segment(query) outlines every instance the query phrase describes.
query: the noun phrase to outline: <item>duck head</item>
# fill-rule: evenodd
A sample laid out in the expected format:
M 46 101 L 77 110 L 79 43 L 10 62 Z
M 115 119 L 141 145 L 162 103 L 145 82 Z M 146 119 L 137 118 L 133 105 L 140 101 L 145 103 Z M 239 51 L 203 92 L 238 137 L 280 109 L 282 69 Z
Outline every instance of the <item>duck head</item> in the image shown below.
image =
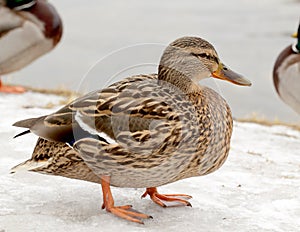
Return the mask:
M 187 82 L 192 81 L 196 83 L 205 78 L 210 77 L 225 80 L 238 85 L 246 86 L 250 86 L 251 82 L 239 74 L 231 70 L 221 62 L 216 51 L 212 45 L 204 39 L 196 37 L 183 37 L 172 42 L 165 50 L 160 61 L 158 74 L 158 78 L 176 85 L 174 82 Z M 179 80 L 183 78 L 186 80 Z

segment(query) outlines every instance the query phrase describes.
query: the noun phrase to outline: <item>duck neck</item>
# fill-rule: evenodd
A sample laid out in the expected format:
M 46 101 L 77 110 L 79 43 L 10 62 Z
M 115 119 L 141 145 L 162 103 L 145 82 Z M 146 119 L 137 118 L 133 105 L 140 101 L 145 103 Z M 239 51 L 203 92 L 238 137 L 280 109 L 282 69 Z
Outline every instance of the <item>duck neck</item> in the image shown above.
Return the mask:
M 292 48 L 293 52 L 299 54 L 300 52 L 300 39 L 298 39 L 298 41 L 292 45 Z
M 298 38 L 295 48 L 296 46 L 296 48 L 299 54 L 300 52 L 300 37 L 298 34 Z
M 159 83 L 167 83 L 176 88 L 181 90 L 181 91 L 185 93 L 189 93 L 194 92 L 197 87 L 198 87 L 192 80 L 189 76 L 178 70 L 173 68 L 166 67 L 162 65 L 159 65 L 158 77 Z
M 300 22 L 299 25 L 296 38 L 298 40 L 293 44 L 292 48 L 294 52 L 299 54 L 300 52 Z
M 35 0 L 24 0 L 20 2 L 21 1 L 10 1 L 12 0 L 8 1 L 8 0 L 6 2 L 6 7 L 7 7 L 14 10 L 15 11 L 19 11 L 27 9 L 35 5 L 37 1 Z M 1 4 L 1 0 L 0 1 L 0 6 Z

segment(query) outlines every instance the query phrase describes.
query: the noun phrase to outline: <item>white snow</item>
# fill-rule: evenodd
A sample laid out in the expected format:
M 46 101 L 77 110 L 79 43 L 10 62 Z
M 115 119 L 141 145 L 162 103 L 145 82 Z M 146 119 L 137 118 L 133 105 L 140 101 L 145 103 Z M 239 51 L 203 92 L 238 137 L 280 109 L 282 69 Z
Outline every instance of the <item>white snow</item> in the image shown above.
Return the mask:
M 11 138 L 23 129 L 11 127 L 12 123 L 21 119 L 40 116 L 52 112 L 56 109 L 41 108 L 49 103 L 59 104 L 61 97 L 31 93 L 20 95 L 0 95 L 0 110 L 1 114 L 0 131 L 0 232 L 39 231 L 118 231 L 263 231 L 300 231 L 300 132 L 281 126 L 268 127 L 249 123 L 234 123 L 234 130 L 229 158 L 222 168 L 214 173 L 206 176 L 187 179 L 159 188 L 160 193 L 184 193 L 194 196 L 191 200 L 192 207 L 162 208 L 154 204 L 149 198 L 139 199 L 145 189 L 131 189 L 111 188 L 117 205 L 132 204 L 136 210 L 152 215 L 153 219 L 145 220 L 145 225 L 139 225 L 118 218 L 101 209 L 102 199 L 101 189 L 99 185 L 82 181 L 27 172 L 14 174 L 9 173 L 11 167 L 29 158 L 37 138 L 35 135 L 29 134 L 16 139 Z

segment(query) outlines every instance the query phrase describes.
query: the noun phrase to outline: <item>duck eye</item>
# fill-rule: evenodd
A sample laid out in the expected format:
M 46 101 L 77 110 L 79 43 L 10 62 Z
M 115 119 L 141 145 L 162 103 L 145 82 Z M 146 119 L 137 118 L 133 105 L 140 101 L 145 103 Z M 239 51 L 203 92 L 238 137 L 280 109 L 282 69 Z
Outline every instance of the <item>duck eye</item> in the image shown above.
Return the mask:
M 192 53 L 190 54 L 198 58 L 202 58 L 213 61 L 218 64 L 219 64 L 219 61 L 217 57 L 204 53 L 198 53 L 200 54 L 194 53 Z
M 6 6 L 9 8 L 16 10 L 20 10 L 28 8 L 34 5 L 35 3 L 36 5 L 36 0 L 6 0 Z

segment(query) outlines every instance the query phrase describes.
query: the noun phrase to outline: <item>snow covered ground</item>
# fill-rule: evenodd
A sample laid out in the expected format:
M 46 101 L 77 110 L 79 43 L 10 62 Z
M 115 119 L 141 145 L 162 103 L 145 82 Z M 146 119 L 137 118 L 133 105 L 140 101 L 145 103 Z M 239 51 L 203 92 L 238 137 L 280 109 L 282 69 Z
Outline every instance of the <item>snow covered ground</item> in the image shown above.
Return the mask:
M 117 205 L 132 204 L 135 209 L 153 216 L 153 220 L 145 220 L 145 225 L 139 225 L 117 218 L 101 209 L 102 197 L 100 186 L 92 183 L 57 177 L 31 173 L 9 174 L 11 167 L 29 158 L 37 137 L 31 134 L 17 139 L 11 138 L 21 130 L 10 125 L 14 122 L 27 117 L 33 117 L 52 112 L 56 108 L 48 109 L 43 107 L 50 104 L 59 104 L 63 97 L 33 93 L 27 93 L 23 95 L 0 95 L 0 110 L 1 114 L 0 131 L 0 232 L 37 231 L 120 231 L 264 231 L 300 231 L 300 132 L 281 126 L 268 127 L 249 123 L 235 123 L 229 158 L 222 168 L 215 173 L 202 177 L 187 179 L 159 188 L 161 193 L 184 193 L 194 196 L 191 200 L 193 207 L 161 208 L 148 199 L 140 199 L 144 189 L 129 189 L 111 188 Z

